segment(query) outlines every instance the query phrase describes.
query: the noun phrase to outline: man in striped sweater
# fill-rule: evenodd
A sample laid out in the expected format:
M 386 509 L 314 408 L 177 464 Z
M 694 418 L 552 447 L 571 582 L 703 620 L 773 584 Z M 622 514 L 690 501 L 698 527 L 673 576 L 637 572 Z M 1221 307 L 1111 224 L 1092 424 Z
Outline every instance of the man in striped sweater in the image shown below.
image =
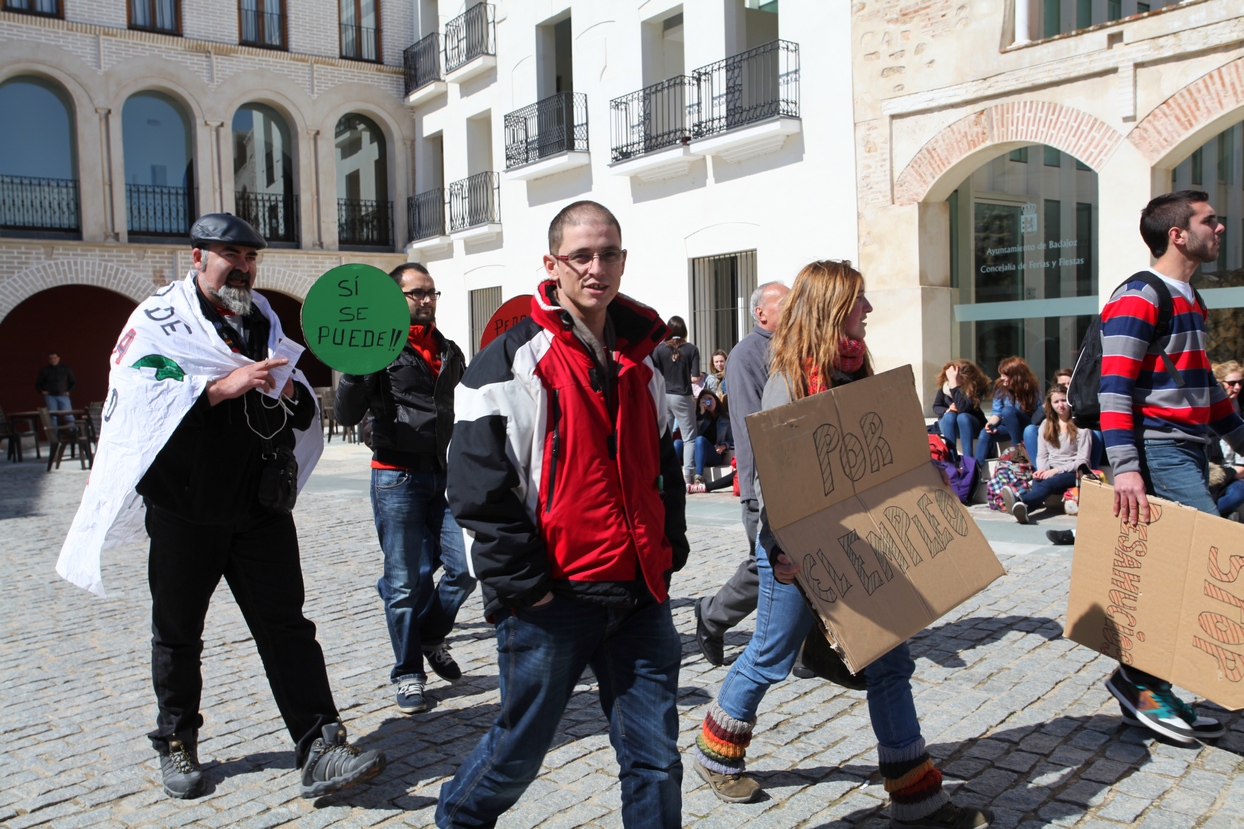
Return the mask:
M 1116 289 L 1101 314 L 1103 351 L 1099 397 L 1104 444 L 1114 471 L 1115 515 L 1132 524 L 1150 521 L 1148 495 L 1155 495 L 1217 515 L 1216 504 L 1208 492 L 1206 446 L 1217 435 L 1239 450 L 1244 447 L 1244 426 L 1213 375 L 1205 350 L 1207 313 L 1189 283 L 1199 264 L 1216 261 L 1223 227 L 1203 191 L 1184 190 L 1156 197 L 1142 210 L 1140 232 L 1156 261 L 1150 270 L 1162 280 L 1174 302 L 1168 327 L 1159 331 L 1160 294 L 1137 274 Z M 1150 729 L 1182 744 L 1223 735 L 1224 728 L 1218 721 L 1199 715 L 1172 692 L 1170 682 L 1122 664 L 1107 681 L 1106 687 L 1119 701 L 1125 722 Z

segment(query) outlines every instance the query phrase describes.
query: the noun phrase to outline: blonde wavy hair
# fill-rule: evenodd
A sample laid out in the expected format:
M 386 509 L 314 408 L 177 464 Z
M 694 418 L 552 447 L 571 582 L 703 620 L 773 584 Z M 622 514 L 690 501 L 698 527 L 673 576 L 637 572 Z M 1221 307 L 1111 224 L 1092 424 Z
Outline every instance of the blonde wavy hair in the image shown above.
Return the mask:
M 800 270 L 783 305 L 781 315 L 770 345 L 772 358 L 771 371 L 778 373 L 785 379 L 792 400 L 805 397 L 805 370 L 809 362 L 819 371 L 821 383 L 832 387 L 832 370 L 839 352 L 839 343 L 843 339 L 846 321 L 856 301 L 864 292 L 864 278 L 847 260 L 822 260 L 810 263 Z M 866 352 L 864 363 L 857 376 L 868 376 L 873 374 L 871 362 Z

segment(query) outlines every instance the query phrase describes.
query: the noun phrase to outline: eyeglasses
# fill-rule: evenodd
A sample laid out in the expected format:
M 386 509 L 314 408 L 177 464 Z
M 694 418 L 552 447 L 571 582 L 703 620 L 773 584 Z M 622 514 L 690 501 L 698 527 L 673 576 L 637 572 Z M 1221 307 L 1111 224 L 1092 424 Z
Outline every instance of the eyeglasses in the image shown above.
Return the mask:
M 599 258 L 602 265 L 608 267 L 618 265 L 624 261 L 627 253 L 625 249 L 613 249 L 596 253 L 578 252 L 567 255 L 551 254 L 552 258 L 558 261 L 572 265 L 577 268 L 587 268 L 595 258 Z
M 441 291 L 426 291 L 419 289 L 414 289 L 409 291 L 402 291 L 404 295 L 417 302 L 421 302 L 427 299 L 434 301 L 441 296 Z

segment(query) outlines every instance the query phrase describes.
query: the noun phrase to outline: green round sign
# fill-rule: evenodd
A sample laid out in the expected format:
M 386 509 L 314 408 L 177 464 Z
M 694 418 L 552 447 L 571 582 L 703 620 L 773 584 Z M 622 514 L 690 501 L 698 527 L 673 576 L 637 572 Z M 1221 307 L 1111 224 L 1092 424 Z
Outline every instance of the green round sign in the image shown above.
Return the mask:
M 363 264 L 347 264 L 332 269 L 321 276 L 308 291 L 302 307 L 301 321 L 306 344 L 323 363 L 341 372 L 360 375 L 379 371 L 394 361 L 405 345 L 410 325 L 410 314 L 405 298 L 396 282 L 379 268 Z

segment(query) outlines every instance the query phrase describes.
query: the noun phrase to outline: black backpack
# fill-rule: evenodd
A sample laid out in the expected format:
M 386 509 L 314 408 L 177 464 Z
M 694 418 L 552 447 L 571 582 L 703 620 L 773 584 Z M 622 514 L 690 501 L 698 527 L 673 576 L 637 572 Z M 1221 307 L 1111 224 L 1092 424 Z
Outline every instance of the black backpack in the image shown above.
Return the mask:
M 1095 315 L 1084 337 L 1073 371 L 1067 394 L 1073 421 L 1078 428 L 1100 429 L 1100 405 L 1098 397 L 1100 384 L 1102 355 L 1101 316 Z M 1141 281 L 1152 287 L 1159 297 L 1158 319 L 1153 342 L 1167 338 L 1173 313 L 1173 299 L 1169 289 L 1163 280 L 1151 271 L 1140 271 L 1121 283 L 1114 291 L 1131 281 Z M 1185 387 L 1185 383 L 1165 349 L 1161 356 L 1166 372 L 1180 389 Z M 1200 294 L 1194 290 L 1195 303 L 1204 311 L 1205 306 Z

